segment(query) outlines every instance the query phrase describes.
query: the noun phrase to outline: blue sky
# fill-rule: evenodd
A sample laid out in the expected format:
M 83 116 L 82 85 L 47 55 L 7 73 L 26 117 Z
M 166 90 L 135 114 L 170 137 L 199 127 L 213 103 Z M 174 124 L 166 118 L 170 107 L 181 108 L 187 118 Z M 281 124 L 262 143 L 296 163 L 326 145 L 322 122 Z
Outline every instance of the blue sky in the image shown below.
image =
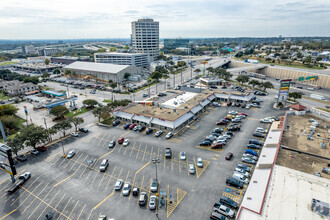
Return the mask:
M 139 18 L 148 17 L 160 22 L 160 38 L 189 37 L 266 37 L 282 35 L 287 36 L 330 36 L 330 0 L 324 0 L 248 0 L 168 0 L 164 1 L 154 0 L 123 0 L 119 1 L 107 0 L 54 0 L 50 1 L 40 0 L 1 0 L 0 13 L 0 39 L 69 39 L 92 38 L 129 38 L 131 31 L 131 22 Z

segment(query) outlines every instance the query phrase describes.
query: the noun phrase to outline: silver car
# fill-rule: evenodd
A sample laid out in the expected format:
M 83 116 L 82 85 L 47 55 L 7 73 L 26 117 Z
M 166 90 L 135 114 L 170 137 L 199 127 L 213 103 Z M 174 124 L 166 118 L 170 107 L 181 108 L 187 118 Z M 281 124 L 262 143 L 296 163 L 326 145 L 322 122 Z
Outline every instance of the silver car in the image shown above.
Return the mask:
M 108 161 L 108 159 L 105 159 L 101 162 L 100 167 L 100 171 L 102 172 L 106 171 L 107 168 L 109 164 Z
M 246 163 L 252 164 L 256 164 L 256 161 L 249 157 L 242 157 L 242 161 Z
M 186 153 L 184 152 L 180 152 L 180 160 L 186 160 Z
M 131 188 L 131 184 L 128 182 L 127 181 L 124 185 L 123 190 L 122 192 L 123 196 L 128 196 L 130 194 Z
M 203 166 L 203 162 L 201 157 L 198 157 L 197 160 L 196 164 L 197 166 L 198 167 L 202 168 Z
M 156 195 L 152 195 L 150 196 L 149 205 L 149 209 L 152 210 L 156 209 L 157 200 L 157 196 Z
M 195 168 L 194 164 L 189 164 L 189 173 L 191 174 L 195 174 Z
M 127 147 L 129 145 L 130 141 L 129 139 L 126 139 L 123 144 L 124 147 Z

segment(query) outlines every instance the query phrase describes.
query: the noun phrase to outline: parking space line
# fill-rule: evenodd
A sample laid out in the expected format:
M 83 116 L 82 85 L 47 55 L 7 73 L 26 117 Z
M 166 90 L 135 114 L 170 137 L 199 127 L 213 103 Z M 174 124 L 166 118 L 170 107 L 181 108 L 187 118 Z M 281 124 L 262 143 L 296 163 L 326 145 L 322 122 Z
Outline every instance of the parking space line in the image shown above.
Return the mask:
M 54 185 L 54 187 L 58 186 L 59 185 L 68 179 L 74 176 L 76 174 L 73 174 L 63 180 Z
M 96 173 L 93 179 L 91 184 L 93 184 L 95 180 L 97 175 L 99 175 L 97 174 L 101 172 L 98 171 L 96 172 L 94 173 Z
M 190 175 L 189 172 L 188 158 L 188 156 L 186 156 L 186 163 L 187 167 L 186 165 L 188 176 Z
M 126 183 L 130 172 L 130 171 L 129 169 L 124 183 Z
M 15 209 L 13 210 L 5 215 L 6 216 L 1 217 L 0 220 L 2 220 L 7 217 L 11 214 L 17 210 L 18 209 Z
M 179 173 L 181 173 L 181 162 L 180 159 L 181 161 L 180 156 L 180 152 L 179 154 Z
M 110 182 L 110 180 L 112 177 L 116 169 L 117 165 L 115 165 L 115 167 L 110 177 L 109 178 L 108 182 L 106 186 L 106 191 Z
M 120 179 L 120 175 L 121 175 L 123 168 L 121 168 L 120 172 L 117 178 L 116 177 L 117 180 Z
M 90 168 L 90 172 L 88 174 L 86 178 L 86 182 L 87 181 L 90 174 L 94 169 L 96 165 L 97 159 L 94 163 L 93 167 L 86 166 Z
M 239 197 L 226 192 L 222 192 L 224 193 L 221 195 L 229 198 L 238 203 L 239 201 Z
M 163 158 L 164 162 L 164 167 L 165 169 L 166 158 L 164 154 Z
M 102 204 L 114 194 L 114 189 L 111 194 L 104 199 L 97 205 L 91 210 L 95 210 L 97 208 Z
M 76 163 L 74 163 L 72 167 L 69 169 L 68 173 L 69 173 Z M 78 169 L 79 169 L 81 165 L 80 164 L 74 173 L 75 175 Z M 88 155 L 86 155 L 86 157 L 82 160 L 85 161 L 87 159 Z
M 22 188 L 38 199 L 49 207 L 56 211 L 57 212 L 61 215 L 62 215 L 66 218 L 69 219 L 71 218 L 67 218 L 69 217 L 63 214 L 63 213 L 56 209 L 58 208 L 56 206 L 55 208 L 51 206 L 51 205 L 47 203 L 36 195 L 31 192 L 23 187 Z M 65 193 L 64 197 L 66 195 Z
M 151 161 L 152 154 L 153 152 L 153 145 L 151 151 L 149 161 Z
M 150 198 L 150 194 L 151 190 L 150 192 L 150 187 L 152 180 L 152 179 L 151 177 L 149 183 L 148 196 L 148 203 L 146 204 L 149 204 Z
M 74 206 L 69 215 L 69 219 L 75 209 L 79 201 L 78 199 Z
M 80 155 L 77 160 L 79 161 L 80 157 L 85 153 L 80 154 Z M 69 162 L 63 169 L 65 169 L 71 161 L 70 159 Z
M 25 214 L 24 213 L 31 205 L 36 199 L 35 197 L 24 210 L 21 214 Z M 38 195 L 39 197 L 41 194 L 46 188 L 50 183 L 48 183 L 40 192 Z
M 171 157 L 171 170 L 173 170 L 173 157 Z
M 139 147 L 136 157 L 137 160 L 139 154 L 142 143 L 140 143 Z
M 56 209 L 66 195 L 66 193 L 65 193 L 55 207 L 55 209 Z
M 134 149 L 136 142 L 135 142 L 131 150 L 131 152 L 129 158 L 131 158 L 132 153 Z
M 71 197 L 64 207 L 62 211 L 62 213 L 63 213 L 67 206 L 70 202 L 72 199 L 72 197 Z M 60 215 L 59 217 L 56 219 L 59 219 Z
M 146 153 L 147 145 L 146 145 L 143 156 L 142 161 L 144 161 L 144 158 Z
M 89 215 L 87 220 L 89 220 L 93 211 L 95 210 L 93 209 L 92 209 Z
M 159 152 L 160 148 L 158 146 L 157 158 L 159 158 Z
M 118 152 L 119 154 L 124 144 L 121 144 L 119 149 Z
M 203 168 L 200 173 L 197 174 L 197 180 L 199 178 L 209 165 L 211 162 L 212 161 L 204 160 L 203 161 Z
M 61 153 L 62 152 L 59 152 L 45 159 L 45 161 L 50 163 L 55 157 L 57 155 Z
M 137 173 L 135 173 L 132 184 L 132 187 L 134 187 L 135 180 Z M 131 194 L 130 192 L 129 199 L 130 200 L 132 192 Z
M 50 204 L 51 204 L 53 200 L 54 200 L 57 195 L 61 190 L 59 189 L 55 195 L 54 196 L 49 203 Z M 42 215 L 46 210 L 45 208 L 43 212 L 42 210 L 42 212 L 37 219 L 40 219 Z M 44 199 L 45 199 L 45 198 L 44 197 Z
M 80 217 L 83 211 L 86 206 L 86 203 L 81 210 L 81 211 L 78 217 L 77 216 L 77 220 L 79 220 Z
M 129 147 L 127 146 L 125 150 L 123 155 L 125 155 L 127 150 Z M 133 149 L 136 143 L 136 140 L 133 145 Z
M 133 131 L 134 130 L 131 130 L 121 135 L 120 137 L 122 137 L 129 133 Z
M 105 175 L 105 173 L 108 168 L 103 172 L 103 173 L 102 177 L 99 183 L 98 187 L 100 187 L 102 181 Z
M 36 210 L 37 210 L 41 203 L 39 203 L 33 211 L 28 218 L 29 220 L 30 218 Z M 51 189 L 51 191 L 50 189 L 46 195 L 43 200 L 47 199 L 46 198 L 49 194 L 54 188 L 53 186 Z
M 15 193 L 14 193 L 5 201 L 7 202 L 18 192 L 20 188 L 16 190 Z M 28 190 L 39 178 L 40 178 L 39 176 L 36 180 L 35 179 L 33 183 L 30 183 L 32 184 L 27 187 Z M 18 198 L 16 198 L 14 202 L 15 202 L 25 193 L 23 192 L 24 193 L 20 194 Z M 5 195 L 8 193 L 3 194 Z

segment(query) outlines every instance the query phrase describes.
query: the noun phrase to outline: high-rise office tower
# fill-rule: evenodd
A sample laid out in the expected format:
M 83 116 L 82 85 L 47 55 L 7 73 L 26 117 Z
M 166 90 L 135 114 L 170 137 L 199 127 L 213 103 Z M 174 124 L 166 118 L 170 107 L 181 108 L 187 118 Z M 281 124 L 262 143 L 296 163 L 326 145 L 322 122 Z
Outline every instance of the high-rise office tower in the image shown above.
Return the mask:
M 152 19 L 140 19 L 137 21 L 133 21 L 132 24 L 132 34 L 131 38 L 132 44 L 132 48 L 135 53 L 146 53 L 150 55 L 150 59 L 153 60 L 159 55 L 159 22 L 155 21 Z

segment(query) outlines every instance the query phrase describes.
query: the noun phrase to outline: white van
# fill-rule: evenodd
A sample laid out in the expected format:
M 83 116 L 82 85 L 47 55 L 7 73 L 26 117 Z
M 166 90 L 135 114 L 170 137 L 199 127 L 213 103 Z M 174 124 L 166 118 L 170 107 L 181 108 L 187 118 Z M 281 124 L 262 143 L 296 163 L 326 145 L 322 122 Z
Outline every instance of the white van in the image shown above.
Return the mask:
M 233 178 L 245 183 L 246 184 L 250 183 L 249 182 L 249 181 L 243 174 L 236 172 L 234 172 L 233 177 Z

